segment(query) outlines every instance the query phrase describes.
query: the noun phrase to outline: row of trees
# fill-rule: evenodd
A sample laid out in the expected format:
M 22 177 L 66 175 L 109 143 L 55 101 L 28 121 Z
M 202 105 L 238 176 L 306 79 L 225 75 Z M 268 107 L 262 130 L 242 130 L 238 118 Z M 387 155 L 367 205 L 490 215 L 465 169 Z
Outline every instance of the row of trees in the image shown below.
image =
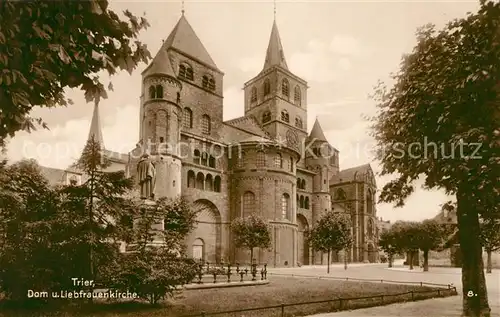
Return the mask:
M 71 184 L 67 186 L 51 187 L 34 161 L 22 161 L 9 166 L 4 161 L 0 166 L 0 292 L 13 301 L 26 301 L 28 289 L 39 291 L 57 291 L 63 289 L 75 289 L 71 277 L 79 277 L 95 281 L 108 289 L 134 292 L 153 303 L 172 292 L 178 286 L 189 282 L 194 278 L 197 271 L 196 263 L 187 257 L 183 241 L 194 227 L 196 214 L 185 200 L 181 198 L 174 200 L 159 199 L 154 208 L 147 208 L 128 194 L 135 184 L 121 172 L 103 172 L 108 163 L 101 155 L 100 144 L 90 139 L 78 164 L 88 177 L 81 185 Z M 118 250 L 120 241 L 133 242 L 134 252 L 123 253 Z M 153 248 L 148 246 L 156 239 L 164 240 L 166 244 Z M 164 220 L 163 228 L 157 225 L 158 220 Z
M 382 232 L 380 236 L 379 243 L 380 248 L 387 254 L 390 268 L 395 254 L 406 254 L 410 257 L 407 260 L 412 270 L 413 268 L 413 257 L 419 250 L 423 252 L 423 271 L 429 271 L 429 253 L 431 250 L 438 251 L 448 248 L 453 244 L 457 242 L 458 231 L 454 225 L 442 224 L 434 220 L 426 220 L 422 222 L 416 222 L 398 221 L 388 230 Z M 492 273 L 492 253 L 500 250 L 500 221 L 493 219 L 487 219 L 481 222 L 480 229 L 480 242 L 484 250 L 487 254 L 487 264 L 486 269 L 487 273 Z
M 433 220 L 426 220 L 422 222 L 414 222 L 398 221 L 388 230 L 383 231 L 380 236 L 379 242 L 379 246 L 388 256 L 389 267 L 392 267 L 392 262 L 396 254 L 408 254 L 409 258 L 407 260 L 412 270 L 414 261 L 413 257 L 421 249 L 424 259 L 423 268 L 424 272 L 429 270 L 428 259 L 429 251 L 434 250 L 438 250 L 442 248 L 446 238 L 451 234 L 450 229 Z
M 332 254 L 337 253 L 342 250 L 346 250 L 352 245 L 351 228 L 351 222 L 348 214 L 330 211 L 322 216 L 316 223 L 312 230 L 306 233 L 306 238 L 314 251 L 327 253 L 327 272 L 330 273 L 330 258 Z M 236 218 L 231 224 L 231 230 L 233 234 L 233 240 L 236 246 L 240 248 L 244 248 L 250 251 L 250 259 L 253 259 L 253 253 L 255 248 L 269 249 L 271 246 L 271 231 L 269 225 L 261 218 L 255 215 L 251 215 L 245 218 Z

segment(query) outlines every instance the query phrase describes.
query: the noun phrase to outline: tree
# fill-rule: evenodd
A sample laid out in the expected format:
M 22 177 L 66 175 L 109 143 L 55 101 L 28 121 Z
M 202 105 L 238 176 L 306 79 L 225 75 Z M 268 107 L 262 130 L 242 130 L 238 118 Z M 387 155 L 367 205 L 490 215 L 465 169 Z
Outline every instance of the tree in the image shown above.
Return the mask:
M 327 274 L 330 272 L 330 258 L 331 252 L 338 252 L 346 249 L 351 246 L 352 242 L 351 233 L 351 221 L 348 214 L 330 211 L 330 212 L 324 214 L 317 222 L 308 236 L 312 248 L 317 251 L 326 252 L 328 255 Z
M 493 219 L 486 219 L 481 225 L 481 241 L 484 248 L 487 254 L 487 273 L 492 273 L 492 260 L 491 256 L 493 252 L 496 252 L 500 250 L 500 221 Z
M 145 205 L 138 203 L 133 216 L 135 220 L 132 231 L 131 251 L 126 253 L 122 254 L 113 276 L 110 287 L 117 290 L 135 292 L 142 298 L 146 299 L 152 304 L 156 304 L 160 299 L 164 299 L 168 295 L 172 295 L 178 286 L 189 283 L 195 278 L 198 268 L 197 264 L 193 259 L 187 258 L 184 241 L 187 236 L 194 228 L 197 212 L 193 210 L 184 198 L 172 199 L 161 198 L 153 205 Z
M 500 52 L 498 25 L 500 21 L 500 4 L 492 1 L 481 0 L 479 11 L 459 20 L 453 21 L 440 31 L 435 30 L 434 26 L 426 26 L 417 32 L 418 42 L 412 53 L 404 57 L 400 71 L 392 77 L 396 83 L 390 90 L 381 85 L 375 92 L 375 98 L 378 103 L 379 112 L 374 119 L 373 134 L 377 143 L 376 156 L 382 163 L 382 175 L 395 173 L 398 177 L 384 186 L 380 196 L 381 202 L 394 202 L 396 206 L 403 206 L 406 199 L 414 190 L 414 182 L 423 176 L 425 188 L 443 188 L 448 194 L 456 196 L 460 246 L 463 257 L 462 269 L 463 291 L 463 314 L 467 316 L 488 316 L 490 311 L 484 274 L 480 240 L 479 216 L 498 213 L 499 179 L 500 113 L 498 105 L 500 74 L 498 59 Z M 468 297 L 470 290 L 478 296 Z
M 437 221 L 433 220 L 425 220 L 417 226 L 418 229 L 417 244 L 420 250 L 422 250 L 424 259 L 423 268 L 424 273 L 429 270 L 428 258 L 430 250 L 435 250 L 439 249 L 442 244 L 445 237 L 445 232 L 441 225 Z
M 16 131 L 23 130 L 32 131 L 37 123 L 47 127 L 41 118 L 33 119 L 29 115 L 34 106 L 52 107 L 72 103 L 64 97 L 64 89 L 80 87 L 84 91 L 87 100 L 106 98 L 106 91 L 97 74 L 104 71 L 112 75 L 121 70 L 132 72 L 140 62 L 147 62 L 151 56 L 145 45 L 136 39 L 139 31 L 147 27 L 148 23 L 143 17 L 139 18 L 127 11 L 123 12 L 127 20 L 123 20 L 113 11 L 108 8 L 108 1 L 67 1 L 63 2 L 45 1 L 0 1 L 0 68 L 4 69 L 0 77 L 0 104 L 2 109 L 0 131 L 0 146 L 4 145 L 5 138 L 14 136 Z
M 53 251 L 52 227 L 59 222 L 58 214 L 59 204 L 57 194 L 49 185 L 36 162 L 32 160 L 24 160 L 8 166 L 5 161 L 0 164 L 0 292 L 4 293 L 8 299 L 23 302 L 27 300 L 26 295 L 27 289 L 39 289 L 50 290 L 61 287 L 58 277 L 59 267 L 57 255 Z M 64 280 L 69 280 L 66 275 Z
M 61 193 L 64 197 L 63 205 L 64 217 L 67 222 L 68 226 L 72 226 L 71 235 L 65 238 L 75 242 L 68 251 L 75 250 L 81 252 L 78 256 L 82 263 L 86 263 L 88 270 L 79 273 L 91 280 L 99 279 L 99 268 L 105 268 L 112 259 L 108 256 L 116 253 L 117 244 L 122 238 L 121 231 L 116 222 L 133 213 L 135 205 L 131 199 L 127 197 L 126 193 L 133 189 L 134 184 L 132 179 L 126 177 L 124 171 L 111 172 L 105 171 L 110 164 L 109 160 L 102 154 L 102 146 L 93 136 L 88 141 L 76 165 L 85 175 L 85 181 L 79 186 L 73 185 L 62 188 Z M 75 236 L 74 232 L 81 232 Z
M 387 254 L 388 260 L 388 266 L 391 267 L 393 266 L 393 262 L 394 256 L 400 252 L 399 248 L 398 250 L 397 238 L 394 233 L 391 229 L 387 230 L 383 230 L 381 234 L 379 240 L 379 245 L 382 250 Z
M 250 262 L 253 263 L 253 254 L 254 248 L 271 248 L 271 231 L 268 224 L 260 217 L 253 214 L 245 218 L 237 218 L 232 221 L 231 226 L 231 231 L 233 234 L 232 238 L 236 247 L 249 249 L 250 253 Z
M 414 256 L 418 254 L 419 246 L 418 241 L 419 227 L 419 223 L 415 222 L 401 221 L 396 221 L 391 228 L 394 235 L 396 244 L 396 248 L 402 252 L 404 252 L 408 254 L 407 260 L 410 270 L 413 270 L 414 260 Z

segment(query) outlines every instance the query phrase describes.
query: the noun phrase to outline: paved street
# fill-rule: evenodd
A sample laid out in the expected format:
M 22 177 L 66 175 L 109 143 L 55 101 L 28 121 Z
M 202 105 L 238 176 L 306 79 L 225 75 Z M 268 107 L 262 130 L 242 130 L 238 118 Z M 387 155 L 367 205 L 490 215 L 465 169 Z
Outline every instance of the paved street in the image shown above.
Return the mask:
M 461 296 L 461 268 L 441 268 L 431 267 L 429 272 L 422 272 L 422 269 L 417 267 L 412 271 L 398 263 L 394 268 L 389 269 L 386 264 L 351 264 L 346 271 L 342 264 L 332 265 L 329 276 L 326 272 L 326 266 L 306 266 L 299 268 L 290 268 L 268 269 L 270 274 L 304 275 L 317 277 L 322 276 L 343 277 L 369 279 L 394 280 L 399 281 L 436 283 L 441 284 L 451 284 L 457 287 L 458 296 L 406 303 L 396 304 L 378 307 L 341 312 L 314 315 L 314 317 L 331 317 L 394 316 L 410 316 L 427 317 L 460 316 L 462 303 Z M 490 274 L 486 274 L 488 288 L 489 300 L 492 311 L 492 316 L 496 317 L 500 317 L 500 270 L 495 270 Z

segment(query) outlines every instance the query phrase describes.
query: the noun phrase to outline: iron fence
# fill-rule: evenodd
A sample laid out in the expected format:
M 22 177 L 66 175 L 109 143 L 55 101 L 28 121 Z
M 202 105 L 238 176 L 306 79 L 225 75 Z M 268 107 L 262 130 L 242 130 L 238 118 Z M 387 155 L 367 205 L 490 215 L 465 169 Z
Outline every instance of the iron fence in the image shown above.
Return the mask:
M 411 284 L 423 286 L 430 286 L 435 289 L 429 290 L 413 290 L 408 292 L 367 296 L 361 297 L 337 298 L 315 301 L 292 303 L 286 303 L 268 306 L 255 307 L 233 310 L 210 312 L 202 312 L 194 314 L 181 316 L 184 317 L 203 317 L 232 314 L 268 310 L 279 310 L 279 312 L 273 316 L 285 317 L 286 309 L 288 307 L 300 306 L 318 304 L 334 304 L 329 311 L 340 311 L 349 309 L 370 307 L 405 301 L 414 301 L 429 298 L 428 294 L 435 294 L 439 297 L 457 295 L 457 291 L 455 286 L 435 283 L 407 281 L 401 281 L 377 279 L 365 279 L 359 278 L 337 277 L 314 276 L 291 274 L 267 273 L 274 275 L 301 277 L 324 279 L 330 279 L 350 281 L 378 282 L 382 283 L 401 284 Z M 402 300 L 393 300 L 398 297 L 403 297 Z M 358 302 L 363 300 L 366 302 Z

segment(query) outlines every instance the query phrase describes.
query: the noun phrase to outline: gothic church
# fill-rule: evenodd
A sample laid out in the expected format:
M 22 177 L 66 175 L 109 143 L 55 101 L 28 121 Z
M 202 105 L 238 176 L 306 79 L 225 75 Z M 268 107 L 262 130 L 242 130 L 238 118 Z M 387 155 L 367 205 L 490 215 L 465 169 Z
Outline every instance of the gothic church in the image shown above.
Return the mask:
M 273 23 L 263 70 L 244 84 L 244 116 L 223 122 L 223 74 L 209 54 L 183 14 L 149 66 L 142 72 L 139 144 L 157 144 L 150 151 L 157 170 L 155 197 L 184 195 L 200 211 L 196 228 L 186 242 L 190 256 L 203 259 L 212 263 L 223 261 L 250 263 L 249 251 L 236 249 L 232 243 L 229 225 L 234 218 L 256 213 L 268 220 L 272 228 L 272 249 L 254 251 L 256 261 L 276 267 L 318 264 L 326 264 L 326 255 L 310 251 L 304 234 L 325 212 L 332 210 L 349 213 L 352 218 L 353 247 L 347 253 L 349 262 L 378 262 L 378 235 L 375 200 L 376 185 L 373 172 L 369 164 L 343 170 L 339 170 L 339 152 L 329 144 L 317 119 L 308 135 L 307 124 L 307 83 L 288 69 L 276 22 Z M 133 154 L 136 149 L 126 154 L 105 150 L 105 154 L 111 161 L 110 170 L 124 170 L 133 177 L 139 157 Z M 44 167 L 44 173 L 54 183 L 82 182 L 82 174 L 74 169 L 60 170 Z M 89 134 L 104 144 L 100 125 L 98 105 L 94 110 Z M 190 144 L 173 150 L 160 144 Z M 344 254 L 334 255 L 334 261 L 343 261 Z M 313 150 L 304 152 L 304 144 Z

